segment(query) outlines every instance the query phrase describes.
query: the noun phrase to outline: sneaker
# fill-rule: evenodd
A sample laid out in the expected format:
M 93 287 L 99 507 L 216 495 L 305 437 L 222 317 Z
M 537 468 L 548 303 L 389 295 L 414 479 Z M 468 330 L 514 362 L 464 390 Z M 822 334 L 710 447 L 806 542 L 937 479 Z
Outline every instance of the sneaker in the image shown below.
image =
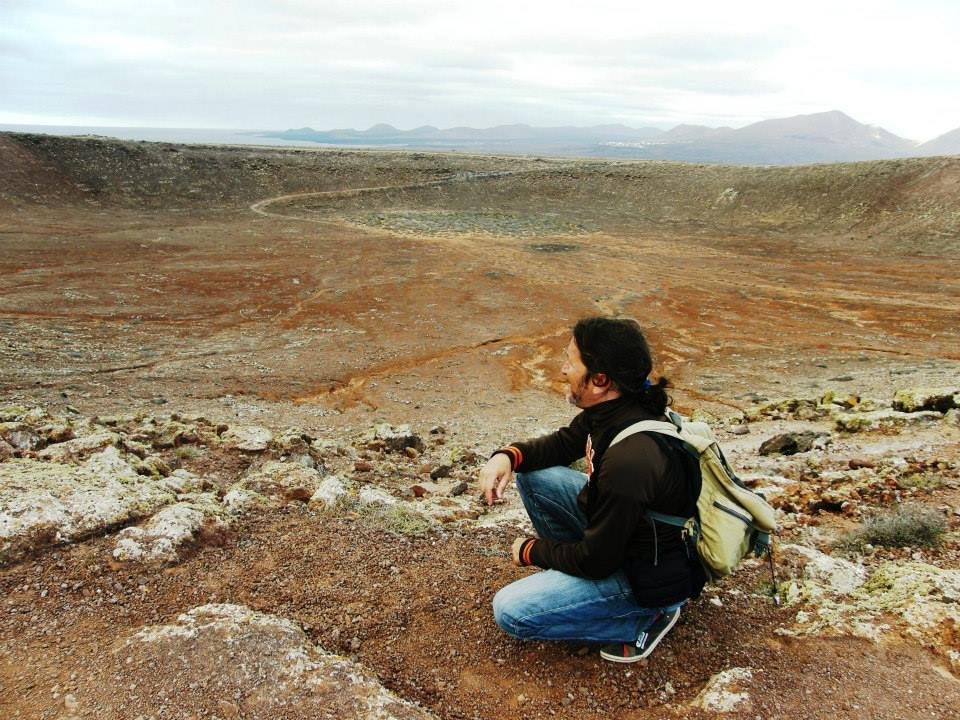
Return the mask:
M 661 612 L 646 630 L 642 632 L 635 643 L 616 643 L 603 646 L 600 652 L 602 658 L 613 662 L 626 663 L 636 662 L 648 656 L 676 623 L 680 614 L 680 607 L 671 611 Z

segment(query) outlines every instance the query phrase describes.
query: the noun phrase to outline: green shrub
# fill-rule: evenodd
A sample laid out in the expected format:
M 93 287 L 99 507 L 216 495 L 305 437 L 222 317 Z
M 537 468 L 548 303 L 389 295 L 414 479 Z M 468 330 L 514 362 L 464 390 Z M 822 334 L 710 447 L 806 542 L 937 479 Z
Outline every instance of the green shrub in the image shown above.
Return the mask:
M 901 506 L 894 511 L 867 518 L 860 528 L 849 533 L 844 539 L 843 545 L 858 549 L 868 544 L 891 547 L 922 546 L 936 546 L 946 529 L 946 521 L 943 514 L 934 509 L 918 506 Z

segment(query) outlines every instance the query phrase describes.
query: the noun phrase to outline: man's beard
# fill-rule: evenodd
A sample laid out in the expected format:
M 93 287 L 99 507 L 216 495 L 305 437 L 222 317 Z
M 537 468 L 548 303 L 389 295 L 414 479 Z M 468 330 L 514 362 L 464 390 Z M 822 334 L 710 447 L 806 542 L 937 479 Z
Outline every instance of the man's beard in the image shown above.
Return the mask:
M 571 384 L 568 384 L 566 394 L 566 398 L 569 404 L 579 407 L 587 384 L 586 380 L 579 382 L 575 389 Z

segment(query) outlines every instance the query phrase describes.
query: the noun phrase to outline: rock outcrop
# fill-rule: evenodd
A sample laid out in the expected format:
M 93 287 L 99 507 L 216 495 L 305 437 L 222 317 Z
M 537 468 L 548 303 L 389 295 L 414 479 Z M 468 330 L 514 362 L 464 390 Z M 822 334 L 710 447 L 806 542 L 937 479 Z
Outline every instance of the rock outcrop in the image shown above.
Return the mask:
M 222 716 L 270 720 L 295 710 L 297 717 L 336 718 L 340 720 L 367 720 L 372 717 L 387 720 L 430 720 L 432 714 L 386 690 L 369 670 L 342 656 L 332 654 L 313 644 L 300 627 L 292 621 L 235 604 L 208 604 L 181 614 L 173 624 L 147 626 L 117 646 L 115 653 L 125 669 L 148 668 L 146 691 L 168 698 L 168 709 L 191 713 L 203 708 Z

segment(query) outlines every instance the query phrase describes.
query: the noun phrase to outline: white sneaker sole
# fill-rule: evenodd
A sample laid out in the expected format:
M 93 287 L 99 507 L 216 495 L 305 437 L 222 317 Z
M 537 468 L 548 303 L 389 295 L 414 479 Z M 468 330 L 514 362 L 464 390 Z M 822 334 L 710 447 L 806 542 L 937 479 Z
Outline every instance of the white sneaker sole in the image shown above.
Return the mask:
M 602 650 L 600 652 L 601 657 L 606 660 L 619 663 L 627 664 L 636 662 L 649 656 L 658 645 L 662 639 L 666 636 L 679 619 L 680 613 L 679 608 L 674 614 L 669 623 L 641 654 L 636 655 L 629 657 L 624 657 L 620 655 L 615 655 Z

